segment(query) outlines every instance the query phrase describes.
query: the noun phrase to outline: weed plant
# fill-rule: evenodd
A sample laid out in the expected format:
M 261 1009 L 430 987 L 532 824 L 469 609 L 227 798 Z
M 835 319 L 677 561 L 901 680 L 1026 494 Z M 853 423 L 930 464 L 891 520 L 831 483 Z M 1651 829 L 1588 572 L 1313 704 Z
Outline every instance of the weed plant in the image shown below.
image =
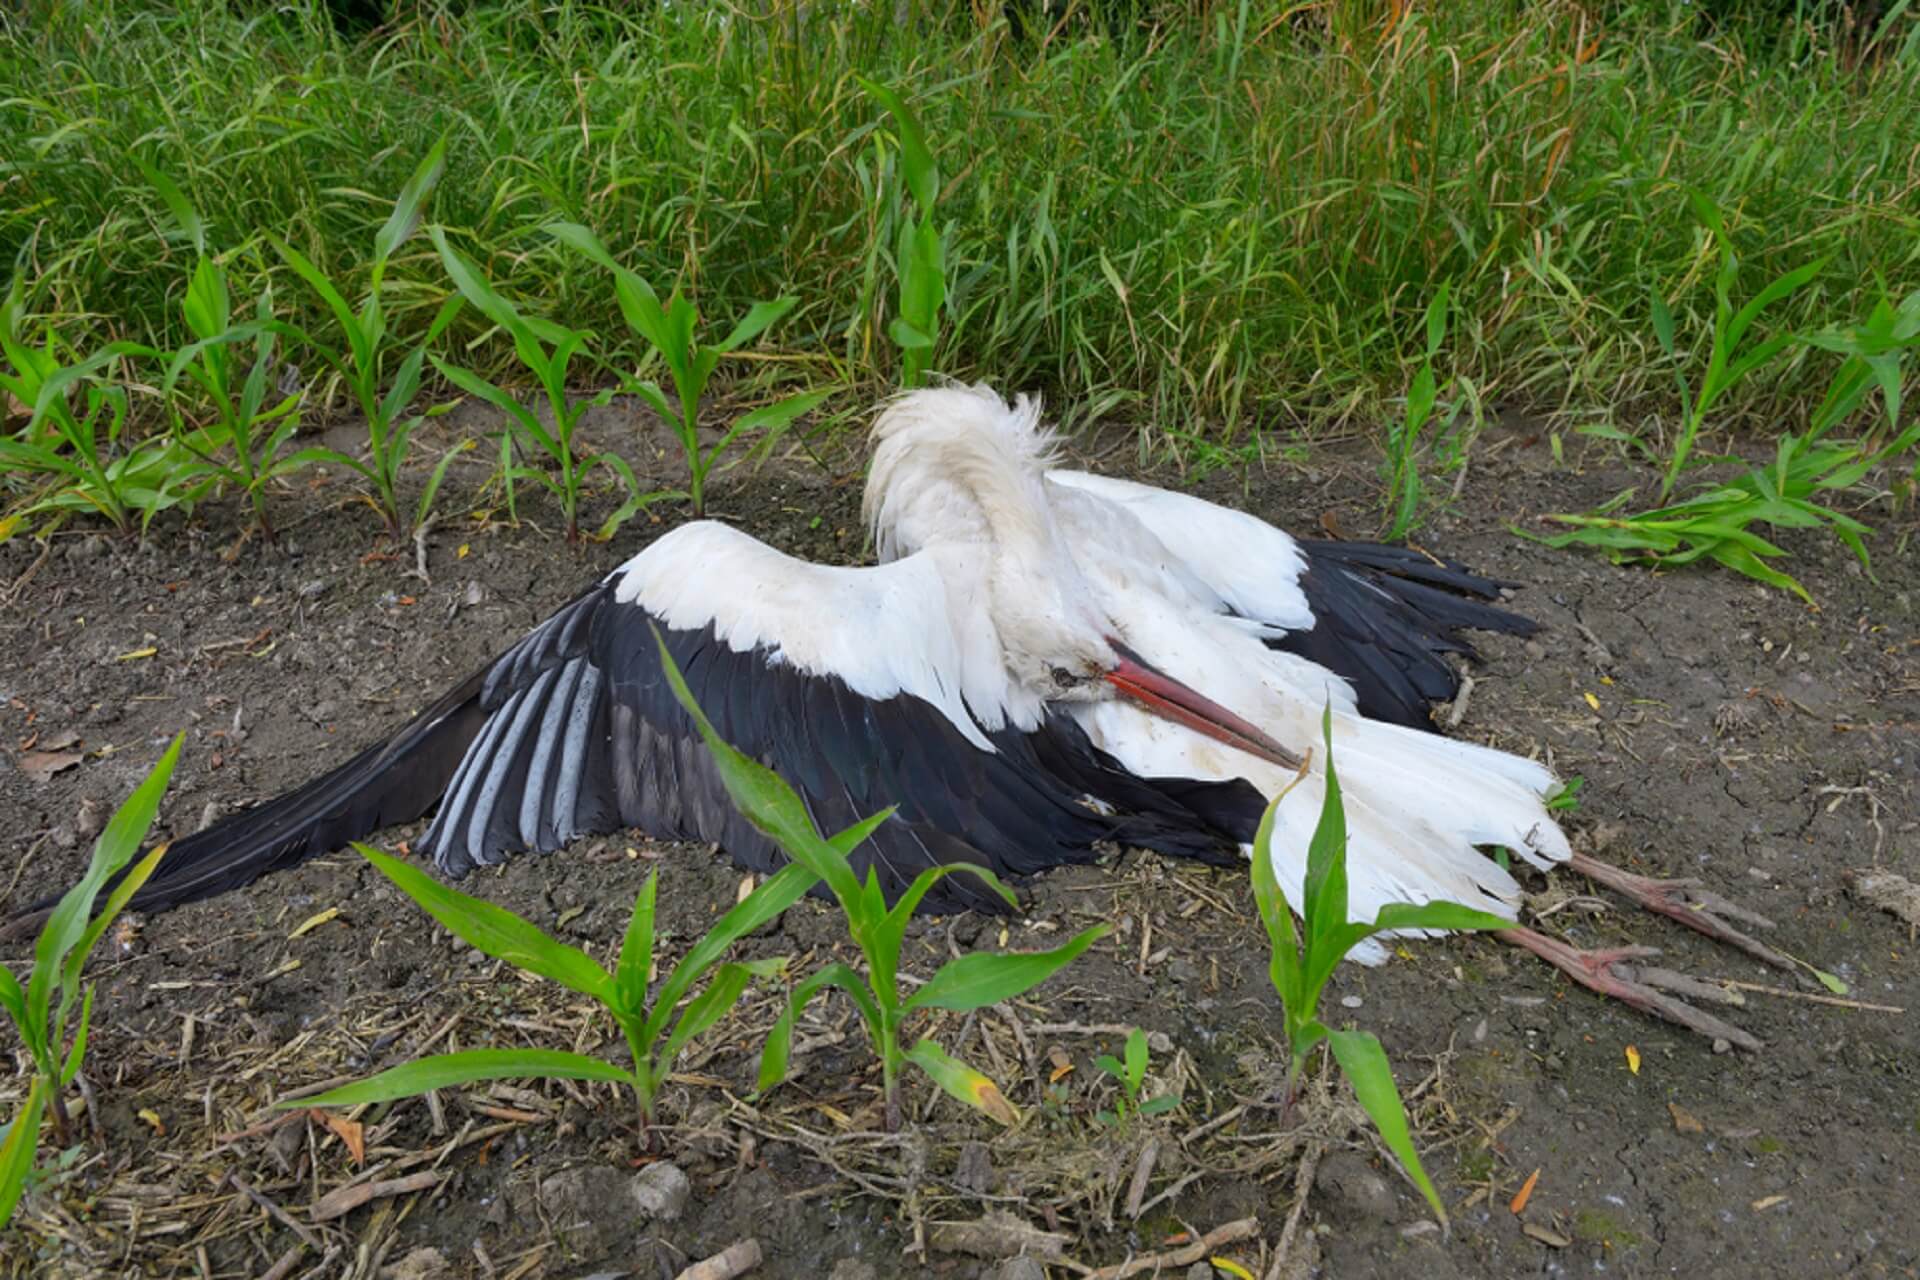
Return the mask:
M 1376 418 L 1405 393 L 1410 333 L 1442 281 L 1452 281 L 1448 368 L 1493 402 L 1625 424 L 1672 403 L 1649 320 L 1657 285 L 1698 368 L 1711 340 L 1717 264 L 1672 204 L 1682 190 L 1708 195 L 1746 244 L 1729 296 L 1751 297 L 1785 272 L 1820 262 L 1812 287 L 1770 308 L 1754 341 L 1867 313 L 1881 286 L 1907 293 L 1920 226 L 1906 161 L 1920 144 L 1920 7 L 1894 5 L 1867 53 L 1761 15 L 1730 17 L 1704 41 L 1691 5 L 1458 2 L 1432 5 L 1156 6 L 1139 23 L 1096 21 L 1083 5 L 1049 26 L 1009 27 L 999 7 L 961 4 L 650 6 L 504 0 L 444 20 L 427 5 L 352 43 L 335 34 L 318 7 L 98 0 L 0 31 L 0 135 L 9 138 L 0 255 L 34 282 L 30 305 L 87 350 L 120 338 L 171 351 L 183 344 L 169 244 L 124 160 L 145 148 L 240 245 L 271 232 L 316 257 L 342 297 L 371 294 L 383 199 L 444 133 L 450 139 L 434 219 L 485 244 L 495 289 L 585 331 L 621 334 L 617 298 L 524 239 L 555 216 L 591 227 L 641 279 L 680 281 L 710 315 L 744 316 L 755 300 L 798 295 L 791 345 L 832 351 L 847 382 L 894 382 L 889 263 L 899 244 L 891 160 L 863 77 L 909 103 L 926 138 L 945 141 L 938 207 L 948 290 L 939 363 L 949 373 L 1042 388 L 1083 415 L 1125 408 L 1155 449 L 1184 431 L 1224 446 L 1251 427 Z M 1802 361 L 1758 369 L 1714 406 L 1720 424 L 1777 433 L 1817 404 L 1824 381 Z M 430 254 L 389 263 L 390 340 L 403 353 L 427 340 L 440 284 Z M 287 321 L 311 333 L 333 327 L 331 303 L 269 260 Z M 463 362 L 498 379 L 515 358 L 504 333 Z M 601 355 L 628 368 L 645 353 L 636 346 Z

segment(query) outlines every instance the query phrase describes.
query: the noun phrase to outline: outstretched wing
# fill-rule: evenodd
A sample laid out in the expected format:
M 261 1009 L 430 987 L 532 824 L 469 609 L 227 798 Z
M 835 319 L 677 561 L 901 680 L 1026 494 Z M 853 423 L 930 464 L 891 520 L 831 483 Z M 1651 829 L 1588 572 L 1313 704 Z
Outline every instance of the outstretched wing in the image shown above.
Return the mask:
M 702 523 L 669 534 L 548 620 L 493 665 L 478 694 L 484 722 L 450 781 L 422 848 L 453 874 L 523 851 L 551 851 L 584 834 L 636 827 L 663 838 L 716 842 L 749 868 L 772 869 L 785 856 L 731 805 L 715 764 L 663 675 L 655 630 L 720 736 L 794 785 L 820 830 L 831 833 L 893 804 L 899 811 L 856 853 L 856 869 L 875 868 L 890 898 L 929 865 L 964 861 L 1014 875 L 1090 858 L 1096 841 L 1114 839 L 1203 856 L 1231 857 L 1238 837 L 1198 818 L 1193 801 L 1129 778 L 1092 747 L 1074 721 L 1019 702 L 1005 679 L 969 552 L 919 555 L 874 568 L 832 568 L 795 560 L 723 525 Z M 950 877 L 935 905 L 999 905 L 968 877 Z

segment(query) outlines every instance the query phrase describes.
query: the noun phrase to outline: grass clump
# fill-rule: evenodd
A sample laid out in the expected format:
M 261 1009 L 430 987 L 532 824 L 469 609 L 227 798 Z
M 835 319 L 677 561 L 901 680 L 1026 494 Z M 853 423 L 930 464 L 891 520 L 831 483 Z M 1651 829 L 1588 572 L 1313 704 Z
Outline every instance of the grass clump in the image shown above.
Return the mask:
M 484 243 L 495 288 L 585 331 L 621 334 L 618 299 L 527 240 L 555 218 L 590 226 L 641 279 L 679 281 L 709 315 L 741 316 L 763 298 L 804 298 L 785 324 L 790 346 L 829 355 L 846 382 L 893 384 L 902 320 L 924 338 L 936 317 L 881 282 L 906 279 L 932 208 L 914 187 L 935 173 L 946 298 L 936 306 L 941 369 L 1046 390 L 1084 416 L 1127 406 L 1154 448 L 1188 434 L 1217 446 L 1270 427 L 1387 415 L 1419 360 L 1418 319 L 1443 282 L 1452 282 L 1448 366 L 1490 402 L 1610 422 L 1673 406 L 1647 325 L 1654 287 L 1704 353 L 1716 283 L 1695 227 L 1671 214 L 1677 192 L 1700 191 L 1754 247 L 1739 261 L 1736 298 L 1815 260 L 1818 285 L 1769 310 L 1755 339 L 1867 312 L 1880 285 L 1907 292 L 1920 230 L 1905 161 L 1920 144 L 1920 10 L 1902 5 L 1868 57 L 1764 16 L 1728 16 L 1706 41 L 1689 6 L 1467 0 L 1441 5 L 1322 4 L 1275 15 L 1252 3 L 1142 7 L 1136 20 L 1097 21 L 1083 5 L 1051 24 L 1010 26 L 1000 8 L 937 0 L 890 5 L 622 6 L 517 0 L 465 9 L 452 21 L 427 4 L 352 42 L 332 31 L 319 7 L 99 1 L 0 29 L 0 81 L 24 88 L 0 104 L 10 201 L 0 216 L 0 254 L 34 283 L 29 303 L 87 349 L 120 338 L 171 351 L 182 344 L 172 246 L 123 162 L 144 147 L 220 225 L 219 242 L 242 245 L 270 232 L 304 248 L 346 297 L 368 294 L 384 200 L 443 134 L 449 138 L 435 219 Z M 1781 362 L 1751 376 L 1719 403 L 1721 425 L 1774 427 L 1824 389 L 1803 363 Z M 441 290 L 430 254 L 389 262 L 393 337 L 403 350 L 426 340 Z M 258 265 L 300 329 L 331 327 L 331 305 L 272 257 Z M 891 112 L 892 148 L 862 78 L 911 105 L 929 168 L 910 161 L 904 117 Z M 470 353 L 479 373 L 497 378 L 515 358 L 504 333 Z M 608 360 L 637 365 L 646 343 L 632 339 Z
M 1870 572 L 1871 562 L 1864 539 L 1874 530 L 1835 504 L 1877 468 L 1912 466 L 1906 488 L 1920 480 L 1920 425 L 1903 420 L 1903 385 L 1909 360 L 1920 345 L 1920 290 L 1909 294 L 1897 307 L 1883 296 L 1858 325 L 1825 327 L 1812 332 L 1781 332 L 1751 345 L 1744 338 L 1769 307 L 1788 302 L 1817 278 L 1819 263 L 1810 263 L 1781 275 L 1737 309 L 1732 298 L 1739 260 L 1718 209 L 1696 195 L 1692 206 L 1717 247 L 1716 300 L 1707 366 L 1692 389 L 1678 360 L 1674 318 L 1657 292 L 1653 297 L 1653 328 L 1661 350 L 1675 363 L 1674 376 L 1684 408 L 1681 428 L 1663 465 L 1658 508 L 1622 514 L 1638 493 L 1631 487 L 1590 513 L 1548 516 L 1569 531 L 1540 539 L 1551 547 L 1587 546 L 1602 550 L 1616 562 L 1675 567 L 1707 559 L 1814 604 L 1813 597 L 1797 579 L 1777 566 L 1787 551 L 1754 528 L 1826 530 L 1841 540 Z M 1693 448 L 1713 409 L 1731 389 L 1789 354 L 1799 358 L 1822 350 L 1842 356 L 1807 427 L 1778 435 L 1772 462 L 1708 482 L 1698 492 L 1678 502 L 1667 501 L 1681 477 L 1704 462 L 1741 464 L 1737 457 L 1695 458 Z M 1849 440 L 1834 434 L 1841 424 L 1858 418 L 1877 389 L 1885 423 Z M 1653 454 L 1646 442 L 1618 436 Z

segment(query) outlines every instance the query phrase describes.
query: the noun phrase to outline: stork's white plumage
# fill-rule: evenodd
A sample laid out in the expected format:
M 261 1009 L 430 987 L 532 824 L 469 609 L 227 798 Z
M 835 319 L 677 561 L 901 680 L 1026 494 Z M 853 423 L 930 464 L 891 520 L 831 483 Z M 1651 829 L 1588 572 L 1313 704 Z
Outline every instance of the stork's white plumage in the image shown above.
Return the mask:
M 1011 562 L 1079 580 L 1104 625 L 1154 667 L 1234 710 L 1310 759 L 1305 775 L 1215 741 L 1124 697 L 1061 703 L 1097 746 L 1135 776 L 1248 781 L 1267 799 L 1293 789 L 1277 812 L 1273 850 L 1276 878 L 1291 903 L 1299 904 L 1309 839 L 1323 802 L 1325 759 L 1304 750 L 1318 739 L 1321 710 L 1331 705 L 1347 815 L 1350 911 L 1367 923 L 1389 902 L 1457 901 L 1511 917 L 1521 894 L 1511 876 L 1475 846 L 1503 845 L 1542 869 L 1570 856 L 1566 838 L 1543 807 L 1557 783 L 1544 767 L 1513 755 L 1362 715 L 1351 679 L 1273 643 L 1323 625 L 1302 586 L 1311 558 L 1290 536 L 1253 516 L 1152 486 L 1052 468 L 1052 443 L 1030 401 L 1007 405 L 984 388 L 949 387 L 900 398 L 881 415 L 867 506 L 880 554 L 902 564 L 931 551 L 972 545 L 1005 557 L 1009 526 L 1031 550 Z M 1421 649 L 1408 657 L 1438 662 L 1437 653 Z M 1383 604 L 1392 598 L 1384 588 L 1367 583 Z
M 854 569 L 801 562 L 721 523 L 690 523 L 657 538 L 384 742 L 309 785 L 180 840 L 132 905 L 150 911 L 205 897 L 431 811 L 421 848 L 454 875 L 522 850 L 551 851 L 584 834 L 635 826 L 658 837 L 718 842 L 743 864 L 768 869 L 785 856 L 731 806 L 712 760 L 663 677 L 655 628 L 722 737 L 787 777 L 823 830 L 837 830 L 892 804 L 899 810 L 858 852 L 892 896 L 931 863 L 969 862 L 1016 876 L 1087 859 L 1106 841 L 1229 864 L 1244 858 L 1268 799 L 1283 792 L 1272 850 L 1278 882 L 1297 905 L 1309 835 L 1321 809 L 1325 760 L 1310 749 L 1329 705 L 1349 824 L 1350 911 L 1367 922 L 1388 902 L 1459 901 L 1513 918 L 1519 887 L 1478 846 L 1502 845 L 1540 868 L 1569 859 L 1568 842 L 1543 805 L 1555 782 L 1538 763 L 1434 733 L 1426 708 L 1454 691 L 1462 629 L 1531 630 L 1531 623 L 1484 603 L 1498 585 L 1415 552 L 1364 544 L 1299 542 L 1258 518 L 1163 489 L 1053 468 L 1054 442 L 1026 399 L 1009 405 L 985 388 L 945 387 L 896 397 L 879 414 L 865 506 L 882 564 Z M 922 909 L 1002 905 L 967 875 L 948 876 Z M 1582 981 L 1606 990 L 1605 961 L 1548 956 Z M 1546 955 L 1545 939 L 1512 936 Z

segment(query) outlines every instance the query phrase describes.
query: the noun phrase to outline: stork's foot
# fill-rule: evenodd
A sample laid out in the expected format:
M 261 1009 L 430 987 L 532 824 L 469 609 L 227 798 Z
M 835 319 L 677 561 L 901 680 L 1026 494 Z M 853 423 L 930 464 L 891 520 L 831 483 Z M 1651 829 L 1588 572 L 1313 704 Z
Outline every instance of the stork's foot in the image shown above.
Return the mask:
M 1724 897 L 1701 888 L 1698 879 L 1663 880 L 1635 874 L 1585 854 L 1575 853 L 1565 865 L 1598 883 L 1619 892 L 1649 910 L 1669 918 L 1777 968 L 1798 974 L 1798 967 L 1792 959 L 1734 926 L 1733 921 L 1760 928 L 1774 928 L 1773 921 Z
M 1632 1007 L 1667 1020 L 1713 1040 L 1720 1040 L 1756 1052 L 1763 1044 L 1753 1035 L 1655 987 L 1683 990 L 1697 998 L 1727 999 L 1721 990 L 1663 969 L 1643 969 L 1625 962 L 1660 954 L 1655 948 L 1632 946 L 1593 951 L 1580 950 L 1529 928 L 1519 927 L 1496 932 L 1495 937 L 1539 956 L 1588 989 L 1618 999 Z

